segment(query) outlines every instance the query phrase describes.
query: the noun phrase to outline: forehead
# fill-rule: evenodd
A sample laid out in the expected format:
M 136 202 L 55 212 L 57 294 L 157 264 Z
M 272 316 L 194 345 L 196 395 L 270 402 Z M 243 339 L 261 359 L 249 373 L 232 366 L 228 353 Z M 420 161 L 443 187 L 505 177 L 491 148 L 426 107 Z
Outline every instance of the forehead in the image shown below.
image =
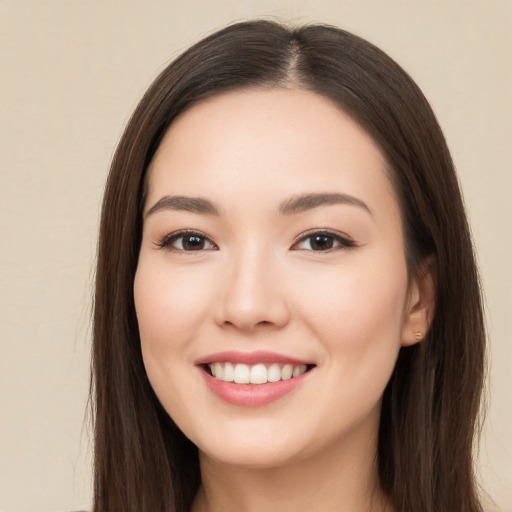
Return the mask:
M 161 143 L 149 168 L 148 203 L 158 199 L 161 194 L 207 195 L 212 194 L 220 199 L 229 197 L 229 192 L 250 197 L 256 191 L 259 195 L 259 203 L 263 204 L 273 199 L 278 203 L 283 197 L 297 193 L 322 192 L 336 192 L 366 197 L 371 202 L 385 197 L 395 203 L 393 190 L 387 174 L 385 159 L 373 139 L 349 116 L 332 101 L 325 97 L 309 91 L 276 88 L 238 91 L 221 94 L 196 104 L 182 114 L 173 122 Z

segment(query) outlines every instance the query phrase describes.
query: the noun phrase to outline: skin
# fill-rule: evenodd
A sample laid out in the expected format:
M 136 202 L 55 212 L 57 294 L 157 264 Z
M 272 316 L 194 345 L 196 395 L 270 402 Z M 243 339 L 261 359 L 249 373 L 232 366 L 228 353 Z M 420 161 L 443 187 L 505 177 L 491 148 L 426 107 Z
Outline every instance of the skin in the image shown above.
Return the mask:
M 428 271 L 413 279 L 408 275 L 399 207 L 385 168 L 384 157 L 372 139 L 345 113 L 326 98 L 308 91 L 276 88 L 225 93 L 191 107 L 171 125 L 150 166 L 142 241 L 134 291 L 145 368 L 158 398 L 180 428 L 199 448 L 203 484 L 194 503 L 193 511 L 267 510 L 374 511 L 391 510 L 377 484 L 375 457 L 382 394 L 392 372 L 400 347 L 417 342 L 415 331 L 427 332 L 433 300 L 432 279 Z M 194 362 L 212 353 L 233 350 L 245 352 L 265 350 L 311 362 L 315 365 L 298 388 L 272 403 L 258 407 L 240 407 L 225 402 L 211 392 Z M 358 201 L 324 204 L 283 215 L 283 205 L 304 194 L 346 194 Z M 219 214 L 182 210 L 183 204 L 152 208 L 167 195 L 205 198 L 216 206 Z M 205 234 L 203 250 L 184 250 L 183 238 L 170 239 L 168 235 L 186 229 Z M 330 250 L 313 250 L 311 235 L 326 230 L 335 233 Z

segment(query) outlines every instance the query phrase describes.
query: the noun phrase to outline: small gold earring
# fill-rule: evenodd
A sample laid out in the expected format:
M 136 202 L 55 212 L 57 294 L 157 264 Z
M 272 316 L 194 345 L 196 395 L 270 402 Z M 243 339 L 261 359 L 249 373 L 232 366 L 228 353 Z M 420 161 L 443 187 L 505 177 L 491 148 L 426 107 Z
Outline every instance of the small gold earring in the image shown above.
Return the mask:
M 423 338 L 423 333 L 421 331 L 417 330 L 414 332 L 414 336 L 416 340 L 417 341 L 421 341 Z

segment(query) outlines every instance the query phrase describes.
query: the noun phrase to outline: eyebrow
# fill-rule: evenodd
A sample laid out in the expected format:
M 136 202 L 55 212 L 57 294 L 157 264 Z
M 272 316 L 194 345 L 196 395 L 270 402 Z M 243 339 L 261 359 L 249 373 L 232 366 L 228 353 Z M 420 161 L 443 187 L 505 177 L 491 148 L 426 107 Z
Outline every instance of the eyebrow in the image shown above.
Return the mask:
M 283 202 L 279 207 L 279 213 L 282 215 L 291 215 L 316 208 L 337 204 L 342 204 L 355 206 L 361 208 L 371 214 L 372 212 L 365 202 L 353 196 L 347 194 L 333 193 L 309 193 L 295 196 Z M 179 196 L 172 196 L 166 195 L 157 201 L 149 210 L 146 214 L 146 217 L 163 210 L 169 210 L 186 211 L 194 213 L 218 216 L 220 215 L 219 209 L 214 203 L 207 199 L 199 197 Z
M 361 208 L 371 214 L 372 212 L 365 202 L 353 196 L 347 194 L 333 193 L 312 193 L 295 196 L 283 202 L 279 208 L 279 213 L 282 215 L 291 215 L 315 208 L 337 204 L 351 205 Z
M 149 210 L 146 215 L 146 217 L 162 210 L 171 210 L 186 211 L 195 213 L 219 216 L 219 210 L 215 205 L 215 204 L 208 200 L 200 197 L 176 196 L 170 196 L 166 195 L 157 201 Z

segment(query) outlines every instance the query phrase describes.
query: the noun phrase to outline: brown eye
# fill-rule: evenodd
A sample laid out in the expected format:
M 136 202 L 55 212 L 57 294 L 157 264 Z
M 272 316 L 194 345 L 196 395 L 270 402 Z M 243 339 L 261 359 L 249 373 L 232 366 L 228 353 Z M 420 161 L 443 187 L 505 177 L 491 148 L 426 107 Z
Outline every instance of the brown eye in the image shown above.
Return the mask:
M 195 235 L 190 235 L 188 236 L 183 236 L 178 239 L 180 241 L 181 247 L 184 250 L 191 251 L 204 249 L 207 240 L 203 237 Z
M 318 251 L 330 249 L 334 246 L 335 241 L 332 236 L 321 235 L 311 236 L 309 244 L 312 250 Z
M 210 239 L 200 232 L 184 232 L 180 232 L 169 235 L 162 240 L 162 242 L 158 244 L 161 248 L 166 248 L 172 251 L 187 251 L 185 252 L 208 250 L 216 249 L 216 247 Z
M 319 252 L 335 249 L 349 248 L 355 245 L 353 241 L 337 233 L 323 232 L 315 232 L 303 236 L 293 247 L 294 250 L 307 250 Z

